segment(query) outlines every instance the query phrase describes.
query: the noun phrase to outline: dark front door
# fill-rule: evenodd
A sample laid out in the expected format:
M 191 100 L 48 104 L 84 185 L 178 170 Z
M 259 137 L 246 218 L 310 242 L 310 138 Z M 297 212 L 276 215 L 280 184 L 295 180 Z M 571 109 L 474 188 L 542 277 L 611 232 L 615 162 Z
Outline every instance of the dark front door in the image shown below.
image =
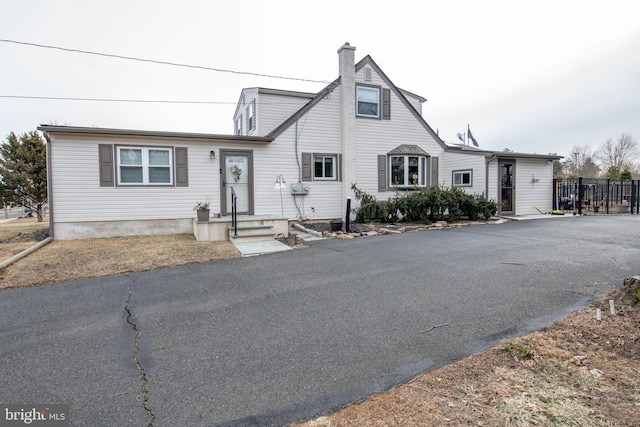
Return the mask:
M 513 214 L 515 209 L 515 161 L 506 160 L 502 160 L 499 162 L 499 166 L 500 192 L 499 190 L 500 198 L 500 212 L 504 214 Z

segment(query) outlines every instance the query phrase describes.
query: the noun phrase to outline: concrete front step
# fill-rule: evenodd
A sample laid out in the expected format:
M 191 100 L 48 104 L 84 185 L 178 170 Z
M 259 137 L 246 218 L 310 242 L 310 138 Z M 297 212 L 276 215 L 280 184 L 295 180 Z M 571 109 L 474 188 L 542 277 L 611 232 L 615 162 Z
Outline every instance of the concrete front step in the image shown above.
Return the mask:
M 228 227 L 229 239 L 231 241 L 259 241 L 274 240 L 275 234 L 273 231 L 273 226 L 269 225 L 244 225 L 242 226 L 237 226 L 236 230 L 232 227 Z
M 269 238 L 272 239 L 276 235 L 281 235 L 288 236 L 288 219 L 280 216 L 264 214 L 266 215 L 237 216 L 238 235 L 245 234 L 254 234 L 259 231 L 262 232 L 269 230 Z M 232 223 L 232 218 L 228 216 L 224 216 L 220 218 L 211 218 L 206 222 L 199 222 L 193 219 L 193 230 L 196 240 L 201 241 L 229 241 L 234 234 L 233 230 L 229 230 Z M 262 236 L 259 238 L 266 238 Z

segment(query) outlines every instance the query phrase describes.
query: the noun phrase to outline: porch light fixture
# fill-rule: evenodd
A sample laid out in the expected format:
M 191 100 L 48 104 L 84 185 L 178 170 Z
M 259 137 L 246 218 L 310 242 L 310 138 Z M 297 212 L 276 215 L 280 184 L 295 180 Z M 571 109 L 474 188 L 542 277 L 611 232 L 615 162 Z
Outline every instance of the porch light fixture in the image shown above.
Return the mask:
M 213 150 L 211 150 L 210 153 L 210 159 L 214 160 L 216 157 L 215 151 Z
M 275 181 L 274 188 L 274 190 L 280 190 L 281 206 L 281 212 L 283 218 L 284 216 L 283 202 L 282 193 L 282 189 L 286 189 L 286 184 L 285 180 L 282 175 L 278 175 Z

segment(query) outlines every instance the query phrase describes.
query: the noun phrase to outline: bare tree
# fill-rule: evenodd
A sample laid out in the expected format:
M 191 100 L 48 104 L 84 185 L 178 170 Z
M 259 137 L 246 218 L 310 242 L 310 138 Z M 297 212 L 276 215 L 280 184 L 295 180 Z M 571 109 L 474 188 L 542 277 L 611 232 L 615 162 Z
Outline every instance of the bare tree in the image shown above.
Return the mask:
M 624 133 L 615 141 L 610 138 L 602 144 L 596 153 L 596 157 L 600 162 L 603 170 L 607 170 L 609 167 L 614 166 L 622 170 L 626 166 L 632 166 L 634 161 L 640 153 L 638 149 L 638 144 L 629 134 Z
M 588 145 L 576 145 L 572 147 L 570 154 L 566 156 L 566 159 L 563 163 L 563 168 L 566 176 L 573 177 L 580 177 L 578 176 L 593 178 L 598 177 L 601 172 L 595 162 L 591 147 Z

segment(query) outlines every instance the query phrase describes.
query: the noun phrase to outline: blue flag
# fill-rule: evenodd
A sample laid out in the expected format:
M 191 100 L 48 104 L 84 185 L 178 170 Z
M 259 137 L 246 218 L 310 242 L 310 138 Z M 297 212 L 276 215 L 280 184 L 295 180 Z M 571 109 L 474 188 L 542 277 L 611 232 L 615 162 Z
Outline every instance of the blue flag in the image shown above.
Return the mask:
M 472 142 L 475 147 L 479 147 L 479 146 L 476 140 L 473 136 L 470 130 L 469 125 L 468 127 L 468 137 Z

